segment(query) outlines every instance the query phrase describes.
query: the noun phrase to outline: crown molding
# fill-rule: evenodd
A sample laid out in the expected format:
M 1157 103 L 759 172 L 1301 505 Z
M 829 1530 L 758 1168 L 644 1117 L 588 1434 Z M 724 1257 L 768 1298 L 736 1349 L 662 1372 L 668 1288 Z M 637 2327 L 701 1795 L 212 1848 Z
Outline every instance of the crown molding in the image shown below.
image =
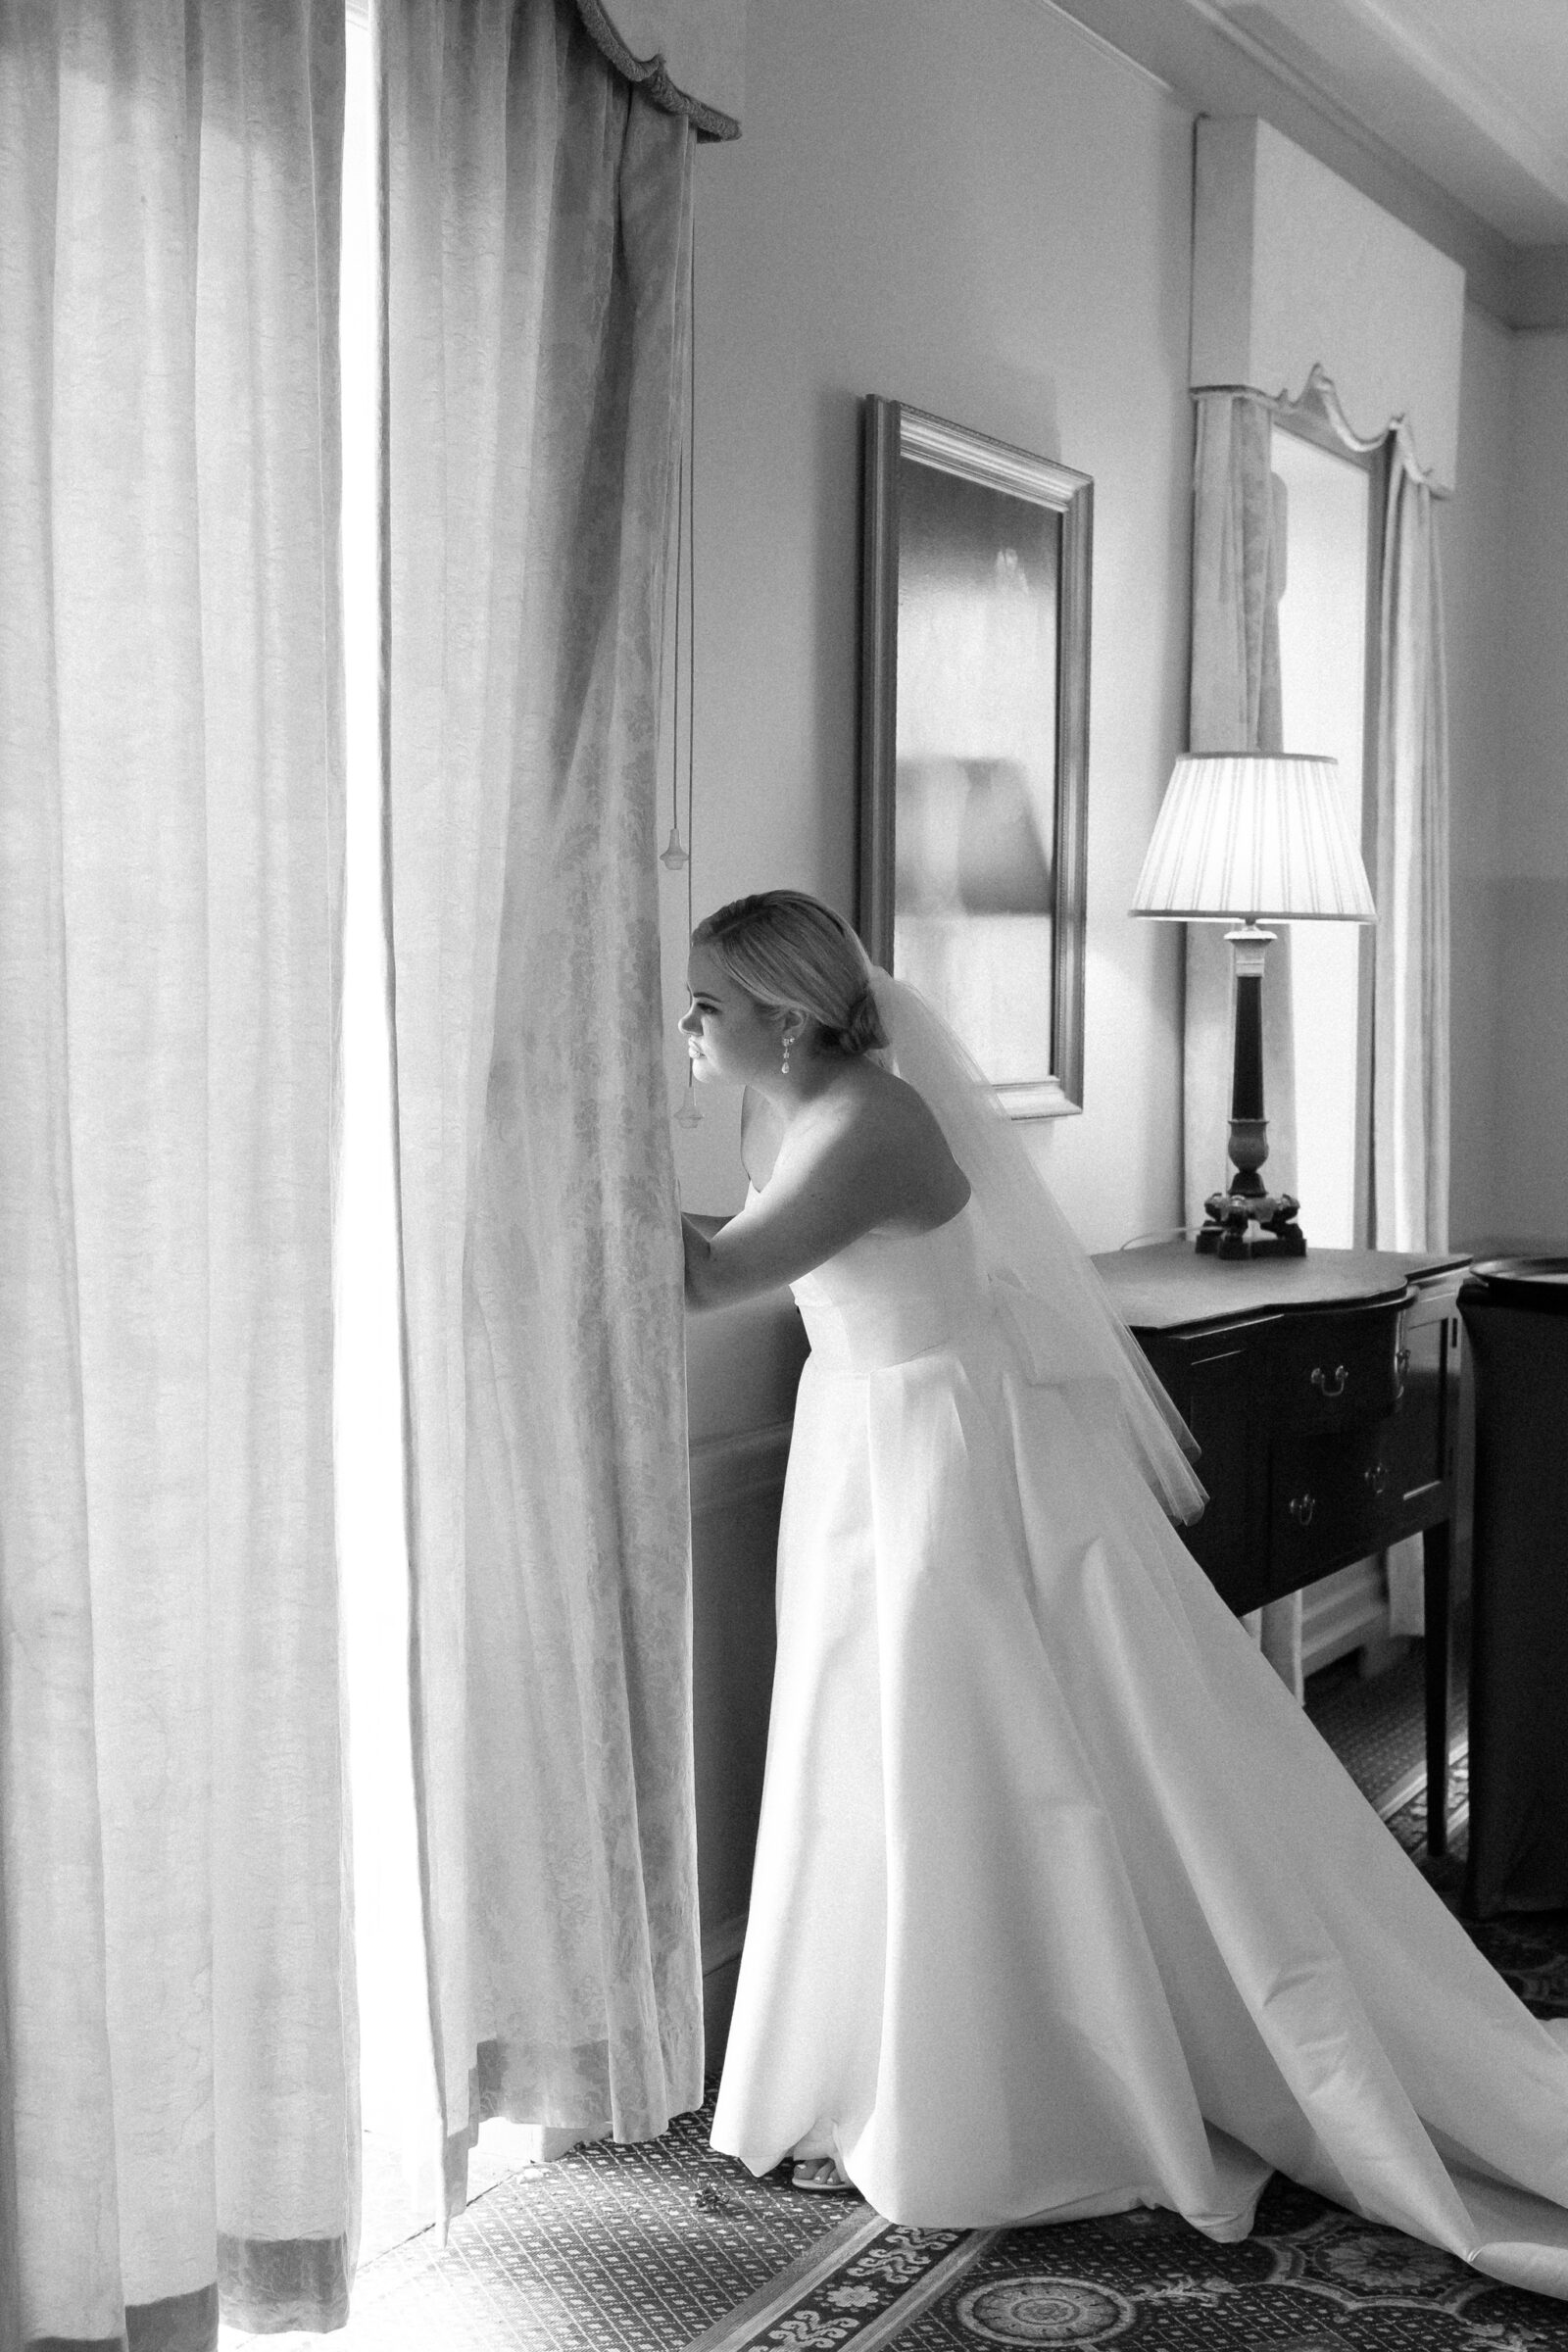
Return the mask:
M 1544 133 L 1539 122 L 1521 110 L 1509 93 L 1468 59 L 1457 54 L 1430 21 L 1420 24 L 1389 5 L 1389 0 L 1341 0 L 1341 5 L 1477 131 L 1560 204 L 1568 205 L 1568 146 Z
M 1152 76 L 1199 114 L 1259 116 L 1465 270 L 1467 297 L 1506 325 L 1568 325 L 1568 287 L 1559 287 L 1554 264 L 1537 264 L 1537 254 L 1558 254 L 1560 248 L 1521 248 L 1396 152 L 1306 74 L 1233 19 L 1213 0 L 1039 0 L 1041 4 Z

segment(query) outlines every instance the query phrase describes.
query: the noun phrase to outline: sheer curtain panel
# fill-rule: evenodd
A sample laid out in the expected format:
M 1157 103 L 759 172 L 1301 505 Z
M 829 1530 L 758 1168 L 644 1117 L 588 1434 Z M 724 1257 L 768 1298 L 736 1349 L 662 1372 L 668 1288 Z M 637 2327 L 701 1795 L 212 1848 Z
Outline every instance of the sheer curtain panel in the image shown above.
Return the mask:
M 262 2329 L 342 2320 L 355 2232 L 356 2135 L 330 1469 L 330 1200 L 341 836 L 335 331 L 342 0 L 0 0 L 0 1879 L 9 2111 L 0 2132 L 0 2230 L 15 2224 L 16 2324 L 24 2343 L 186 2351 L 215 2342 L 218 2313 Z
M 1442 1250 L 1447 1246 L 1449 1073 L 1448 951 L 1448 790 L 1442 591 L 1433 493 L 1397 433 L 1393 440 L 1384 546 L 1377 777 L 1377 904 L 1373 1125 L 1375 1247 L 1401 1250 Z
M 654 831 L 661 601 L 687 333 L 693 127 L 626 84 L 590 40 L 568 0 L 386 0 L 382 22 L 387 218 L 390 920 L 409 1431 L 414 1744 L 424 1920 L 448 2210 L 462 2207 L 468 2143 L 484 2113 L 562 2131 L 652 2135 L 702 2094 L 690 1710 L 690 1613 L 679 1250 L 661 1043 Z
M 1376 785 L 1376 890 L 1379 917 L 1375 940 L 1372 1154 L 1372 1226 L 1374 1247 L 1401 1250 L 1439 1250 L 1447 1247 L 1449 1078 L 1448 789 L 1442 589 L 1433 491 L 1415 462 L 1403 428 L 1391 434 L 1389 488 L 1384 540 Z M 1420 1635 L 1424 1630 L 1424 1576 L 1420 1539 L 1409 1539 L 1387 1553 L 1391 1632 Z

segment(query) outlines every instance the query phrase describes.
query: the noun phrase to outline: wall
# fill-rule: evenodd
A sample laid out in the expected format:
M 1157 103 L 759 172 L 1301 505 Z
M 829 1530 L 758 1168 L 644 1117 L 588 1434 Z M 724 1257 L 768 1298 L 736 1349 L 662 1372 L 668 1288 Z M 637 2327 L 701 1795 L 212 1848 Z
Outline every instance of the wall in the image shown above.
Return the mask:
M 1466 1247 L 1568 1247 L 1568 455 L 1561 424 L 1568 412 L 1568 333 L 1503 329 L 1474 310 L 1467 314 L 1458 492 L 1443 522 L 1449 652 L 1453 963 L 1452 1238 Z
M 810 889 L 855 912 L 859 401 L 870 391 L 892 395 L 1089 471 L 1096 479 L 1085 1111 L 1029 1131 L 1043 1167 L 1087 1245 L 1102 1249 L 1178 1220 L 1179 985 L 1174 929 L 1128 919 L 1130 893 L 1173 757 L 1184 741 L 1191 416 L 1186 384 L 1193 118 L 1162 89 L 1033 0 L 793 0 L 749 10 L 745 136 L 699 155 L 697 202 L 697 631 L 694 897 L 698 913 L 741 892 L 785 883 Z M 733 1101 L 705 1093 L 703 1126 L 676 1136 L 687 1207 L 733 1208 L 741 1200 Z M 664 880 L 666 1011 L 671 1028 L 683 999 L 686 880 Z M 671 1083 L 683 1084 L 683 1061 L 671 1039 Z

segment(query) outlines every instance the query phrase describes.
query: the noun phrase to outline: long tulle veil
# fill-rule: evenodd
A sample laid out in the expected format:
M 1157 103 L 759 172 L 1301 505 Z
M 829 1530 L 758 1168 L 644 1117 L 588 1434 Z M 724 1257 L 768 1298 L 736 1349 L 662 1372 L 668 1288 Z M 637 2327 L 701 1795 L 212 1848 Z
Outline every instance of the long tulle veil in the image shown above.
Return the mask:
M 1047 1350 L 1065 1381 L 1109 1384 L 1119 1404 L 1124 1436 L 1144 1474 L 1172 1517 L 1190 1521 L 1201 1512 L 1206 1495 L 1187 1457 L 1197 1445 L 1131 1336 L 1110 1305 L 1103 1286 L 984 1076 L 953 1030 L 915 989 L 873 966 L 872 987 L 888 1044 L 888 1063 L 925 1099 L 970 1184 L 985 1254 L 994 1276 L 1015 1287 L 1044 1313 L 1029 1315 L 1030 1324 L 1048 1334 Z

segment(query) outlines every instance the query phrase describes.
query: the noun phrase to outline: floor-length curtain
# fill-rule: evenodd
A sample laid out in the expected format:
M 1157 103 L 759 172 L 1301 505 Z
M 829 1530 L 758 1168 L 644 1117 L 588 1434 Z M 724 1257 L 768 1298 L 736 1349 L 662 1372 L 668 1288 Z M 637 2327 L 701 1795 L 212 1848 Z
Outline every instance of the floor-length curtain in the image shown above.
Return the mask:
M 1442 594 L 1433 493 L 1396 439 L 1394 445 L 1384 543 L 1376 795 L 1376 895 L 1373 1127 L 1374 1246 L 1406 1251 L 1446 1247 L 1448 1208 L 1448 793 Z
M 386 0 L 381 33 L 387 197 L 390 906 L 409 1434 L 414 1737 L 429 1993 L 450 2209 L 463 2201 L 466 2146 L 484 2112 L 555 2128 L 651 2134 L 700 2097 L 701 2042 L 690 1718 L 688 1524 L 675 1200 L 659 1030 L 655 824 L 657 659 L 688 306 L 692 127 L 630 89 L 593 45 L 566 0 Z
M 1383 555 L 1376 784 L 1376 903 L 1372 1146 L 1372 1246 L 1396 1250 L 1437 1250 L 1447 1246 L 1449 1076 L 1448 965 L 1448 792 L 1442 590 L 1433 495 L 1398 432 L 1393 435 Z M 1388 1565 L 1393 1632 L 1420 1633 L 1425 1625 L 1420 1543 L 1414 1540 L 1390 1551 Z
M 1189 749 L 1198 754 L 1283 751 L 1278 612 L 1284 570 L 1284 521 L 1271 467 L 1272 416 L 1269 402 L 1251 391 L 1218 390 L 1197 395 Z M 1216 923 L 1187 925 L 1184 1030 L 1184 1193 L 1188 1223 L 1202 1222 L 1204 1197 L 1230 1183 L 1226 1152 L 1232 1064 L 1233 955 Z M 1263 999 L 1263 1048 L 1269 1152 L 1264 1179 L 1271 1191 L 1289 1190 L 1294 1175 L 1296 1117 L 1289 929 L 1283 926 L 1268 954 Z M 1254 1614 L 1252 1622 L 1265 1653 L 1300 1694 L 1299 1595 L 1293 1595 Z
M 330 1455 L 330 1193 L 340 794 L 335 445 L 335 283 L 342 45 L 341 0 L 0 0 L 0 1898 L 10 2110 L 0 2131 L 0 2230 L 14 2211 L 17 2321 L 27 2344 L 194 2348 L 215 2341 L 219 2303 L 241 2326 L 330 2325 L 343 2314 L 354 2233 L 353 2020 L 345 1906 Z

